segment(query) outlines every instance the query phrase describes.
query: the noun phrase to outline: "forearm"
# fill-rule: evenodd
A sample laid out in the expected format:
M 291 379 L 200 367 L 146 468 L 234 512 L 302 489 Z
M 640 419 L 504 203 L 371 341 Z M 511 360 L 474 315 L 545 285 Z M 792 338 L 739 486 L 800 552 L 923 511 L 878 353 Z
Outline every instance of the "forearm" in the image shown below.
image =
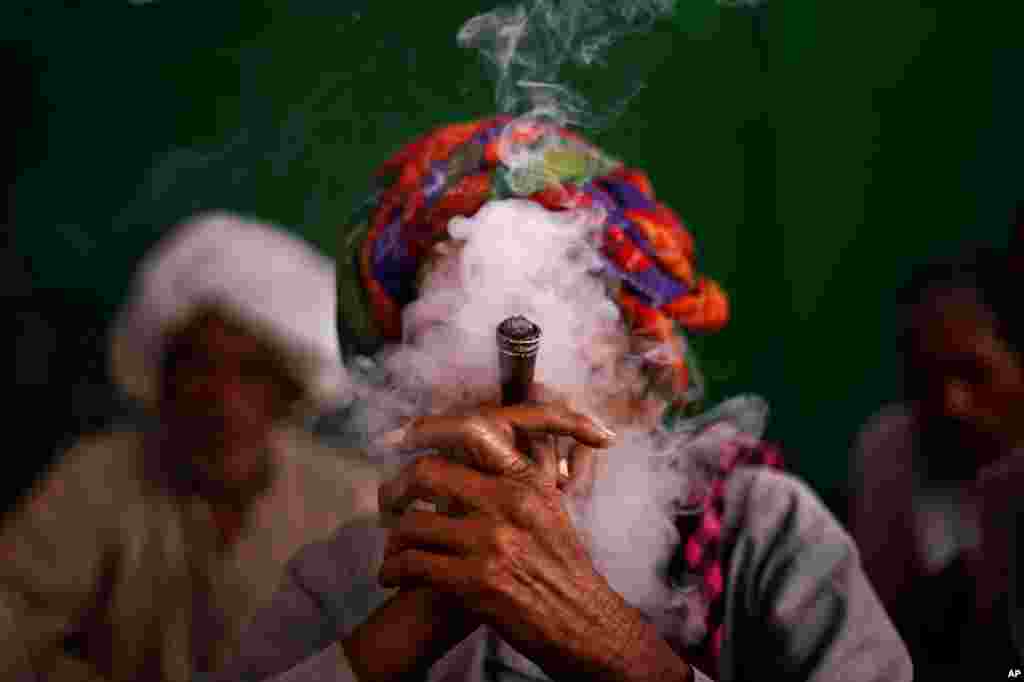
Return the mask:
M 479 623 L 451 599 L 426 588 L 418 588 L 399 592 L 378 609 L 362 624 L 340 642 L 352 669 L 362 682 L 392 682 L 422 678 L 433 664 L 474 631 Z
M 646 620 L 640 611 L 629 605 L 618 594 L 612 594 L 620 607 L 610 612 L 604 623 L 609 627 L 602 639 L 608 644 L 592 649 L 596 653 L 601 650 L 598 666 L 588 677 L 609 682 L 694 682 L 693 669 L 677 654 L 659 634 L 656 627 Z
M 584 610 L 571 619 L 556 617 L 550 613 L 545 616 L 545 622 L 564 624 L 544 631 L 540 636 L 508 642 L 522 654 L 537 663 L 552 680 L 588 680 L 592 682 L 695 682 L 693 670 L 661 637 L 656 627 L 645 618 L 641 611 L 631 605 L 618 593 L 609 589 L 588 591 Z
M 625 682 L 696 682 L 693 668 L 677 655 L 651 624 L 644 621 L 635 637 L 633 645 L 620 659 L 618 669 L 613 671 L 613 679 Z

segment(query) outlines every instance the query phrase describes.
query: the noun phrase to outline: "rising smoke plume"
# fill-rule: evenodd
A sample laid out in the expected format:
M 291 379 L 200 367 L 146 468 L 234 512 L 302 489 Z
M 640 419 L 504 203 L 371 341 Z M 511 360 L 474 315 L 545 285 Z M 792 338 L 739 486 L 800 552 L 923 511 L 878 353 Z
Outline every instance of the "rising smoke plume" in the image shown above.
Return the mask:
M 565 81 L 560 72 L 567 66 L 596 67 L 606 65 L 605 58 L 610 47 L 624 37 L 650 30 L 656 20 L 670 16 L 674 9 L 674 0 L 638 0 L 634 1 L 592 0 L 534 0 L 528 3 L 502 7 L 472 18 L 463 25 L 456 36 L 461 47 L 478 49 L 491 68 L 496 87 L 497 112 L 520 116 L 543 117 L 556 124 L 595 129 L 605 128 L 623 112 L 628 102 L 644 85 L 638 80 L 624 84 L 627 92 L 603 112 L 594 111 L 585 98 Z

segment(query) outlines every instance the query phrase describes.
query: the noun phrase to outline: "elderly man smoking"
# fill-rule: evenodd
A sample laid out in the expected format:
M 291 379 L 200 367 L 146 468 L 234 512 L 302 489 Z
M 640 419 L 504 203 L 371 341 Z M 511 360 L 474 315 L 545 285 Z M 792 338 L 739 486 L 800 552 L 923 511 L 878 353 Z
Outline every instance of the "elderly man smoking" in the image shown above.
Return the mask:
M 277 586 L 285 560 L 301 545 L 327 536 L 340 524 L 376 509 L 376 473 L 365 463 L 338 457 L 298 429 L 298 418 L 343 398 L 349 386 L 339 355 L 333 321 L 334 277 L 332 264 L 304 242 L 269 226 L 220 213 L 197 218 L 172 231 L 140 265 L 133 295 L 113 328 L 111 357 L 113 378 L 129 393 L 156 411 L 158 425 L 149 432 L 119 432 L 86 438 L 70 450 L 0 531 L 0 678 L 189 681 L 195 672 L 216 669 L 230 654 L 242 623 Z
M 377 358 L 400 391 L 365 395 L 393 401 L 420 386 L 423 398 L 405 398 L 420 414 L 388 437 L 400 450 L 438 450 L 421 455 L 379 490 L 384 510 L 404 510 L 392 528 L 356 523 L 298 553 L 272 605 L 255 617 L 227 679 L 324 680 L 694 680 L 910 681 L 908 653 L 866 579 L 852 540 L 805 485 L 779 470 L 775 452 L 758 441 L 743 400 L 701 412 L 695 368 L 676 329 L 713 332 L 728 320 L 727 300 L 716 283 L 696 273 L 692 238 L 672 211 L 656 200 L 647 177 L 616 162 L 574 134 L 539 121 L 498 118 L 439 129 L 406 148 L 380 169 L 381 189 L 342 242 L 339 270 L 339 322 L 361 351 L 402 339 Z M 519 307 L 545 331 L 537 372 L 551 396 L 536 386 L 537 402 L 496 408 L 497 377 L 481 358 L 494 351 L 493 324 Z M 659 514 L 646 514 L 647 497 L 661 496 L 654 508 L 670 514 L 668 552 L 661 553 Z M 598 256 L 558 235 L 581 223 Z M 451 502 L 445 514 L 407 503 L 438 498 Z M 531 447 L 517 448 L 516 430 L 532 432 Z M 622 317 L 598 311 L 610 296 Z M 616 490 L 616 486 L 639 475 L 644 485 Z M 370 407 L 367 425 L 387 422 Z M 558 474 L 562 457 L 568 458 L 568 477 Z

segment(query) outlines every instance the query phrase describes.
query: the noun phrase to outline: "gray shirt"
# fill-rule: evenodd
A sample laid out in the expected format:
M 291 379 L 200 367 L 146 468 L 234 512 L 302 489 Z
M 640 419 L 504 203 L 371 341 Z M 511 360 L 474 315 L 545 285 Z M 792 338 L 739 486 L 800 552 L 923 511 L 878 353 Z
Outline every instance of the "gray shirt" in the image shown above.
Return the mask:
M 852 539 L 807 486 L 790 476 L 766 469 L 750 468 L 734 471 L 727 484 L 723 566 L 726 573 L 724 639 L 717 678 L 723 681 L 767 679 L 813 681 L 910 682 L 913 669 L 907 650 L 867 580 Z M 307 546 L 289 562 L 284 581 L 268 608 L 257 614 L 244 634 L 238 656 L 221 678 L 227 680 L 273 680 L 277 682 L 348 682 L 356 680 L 337 641 L 349 633 L 392 593 L 377 586 L 376 574 L 382 558 L 387 531 L 372 522 L 345 526 L 329 540 Z M 540 669 L 505 643 L 490 629 L 483 626 L 432 667 L 429 682 L 500 682 L 548 680 Z M 671 645 L 688 626 L 684 610 L 677 619 L 658 624 L 661 634 Z M 710 679 L 698 670 L 697 680 Z

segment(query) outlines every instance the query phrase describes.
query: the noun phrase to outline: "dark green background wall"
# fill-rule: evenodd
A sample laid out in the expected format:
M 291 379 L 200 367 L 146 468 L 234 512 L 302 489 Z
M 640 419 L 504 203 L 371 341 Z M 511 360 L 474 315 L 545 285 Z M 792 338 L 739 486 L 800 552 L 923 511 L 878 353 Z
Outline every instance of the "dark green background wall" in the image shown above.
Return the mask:
M 868 414 L 898 393 L 891 344 L 891 292 L 914 263 L 970 240 L 1005 244 L 1011 204 L 1020 197 L 1020 19 L 1016 10 L 958 2 L 930 8 L 906 0 L 854 3 L 795 1 L 771 3 L 757 12 L 719 6 L 712 0 L 680 0 L 677 18 L 613 50 L 609 68 L 584 75 L 580 87 L 600 104 L 625 89 L 622 79 L 642 74 L 647 83 L 618 124 L 593 137 L 610 151 L 649 172 L 659 194 L 689 221 L 698 241 L 704 270 L 718 277 L 732 294 L 736 321 L 725 332 L 698 343 L 718 396 L 749 389 L 766 395 L 776 410 L 770 434 L 788 445 L 794 466 L 826 495 L 842 490 L 850 439 Z M 492 89 L 475 55 L 456 48 L 454 34 L 464 19 L 495 4 L 452 0 L 437 3 L 286 0 L 270 2 L 159 0 L 154 2 L 30 3 L 5 6 L 0 37 L 28 76 L 18 96 L 32 100 L 30 122 L 16 129 L 17 182 L 11 194 L 15 249 L 27 259 L 36 291 L 78 298 L 102 327 L 124 294 L 135 261 L 165 228 L 198 209 L 229 208 L 289 226 L 331 252 L 336 228 L 365 190 L 371 169 L 404 142 L 434 125 L 491 113 Z

